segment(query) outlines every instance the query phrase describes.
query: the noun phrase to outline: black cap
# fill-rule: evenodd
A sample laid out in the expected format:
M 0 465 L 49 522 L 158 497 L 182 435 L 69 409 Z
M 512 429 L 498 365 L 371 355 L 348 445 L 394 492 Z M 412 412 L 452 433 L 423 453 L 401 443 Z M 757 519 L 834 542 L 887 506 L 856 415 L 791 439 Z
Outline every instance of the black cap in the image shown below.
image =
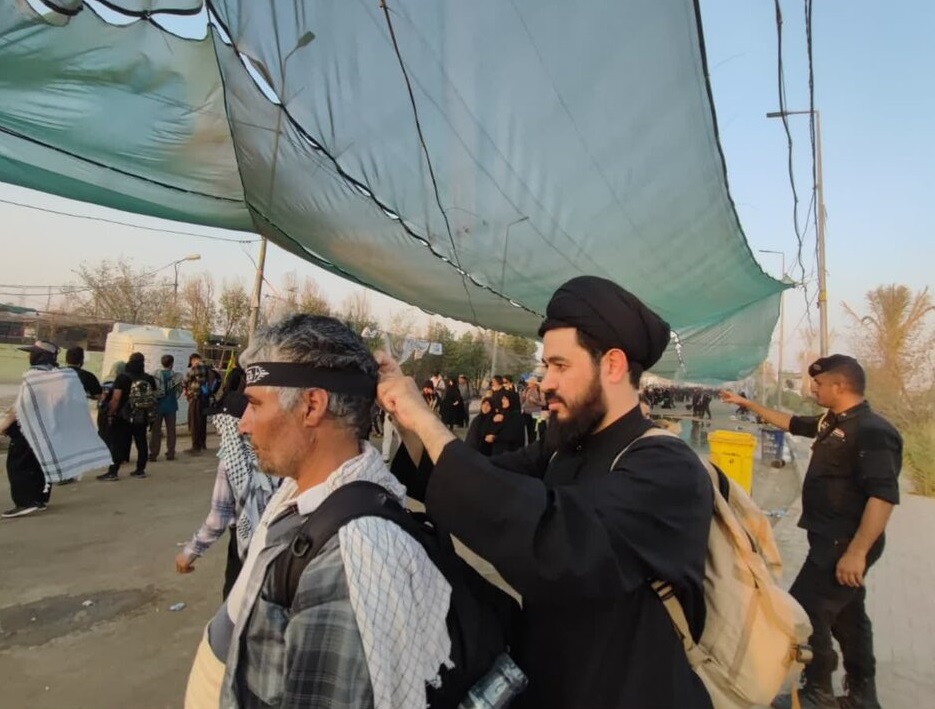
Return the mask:
M 821 374 L 829 373 L 847 367 L 863 370 L 857 360 L 850 356 L 839 354 L 833 354 L 817 360 L 810 365 L 808 371 L 809 375 L 813 378 Z
M 31 345 L 18 347 L 17 349 L 21 351 L 38 354 L 49 354 L 55 356 L 57 356 L 59 352 L 59 347 L 50 341 L 37 340 Z
M 660 358 L 670 342 L 670 325 L 632 294 L 610 280 L 594 276 L 580 276 L 570 280 L 557 289 L 548 304 L 545 319 L 538 332 L 542 337 L 548 330 L 571 327 L 584 333 L 606 350 L 615 349 L 623 350 L 631 361 L 640 364 L 644 370 L 652 367 Z
M 248 403 L 246 396 L 243 393 L 235 391 L 229 391 L 224 396 L 216 405 L 206 410 L 206 415 L 227 414 L 239 419 L 243 417 Z

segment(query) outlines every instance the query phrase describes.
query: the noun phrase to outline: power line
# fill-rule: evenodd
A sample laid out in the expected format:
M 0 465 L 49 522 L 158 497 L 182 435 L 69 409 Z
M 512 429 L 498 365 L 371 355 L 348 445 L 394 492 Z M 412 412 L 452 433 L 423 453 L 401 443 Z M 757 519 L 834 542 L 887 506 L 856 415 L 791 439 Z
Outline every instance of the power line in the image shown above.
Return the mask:
M 809 133 L 812 163 L 812 192 L 814 201 L 818 188 L 817 170 L 818 164 L 816 138 L 816 120 L 814 90 L 814 77 L 812 31 L 812 0 L 805 0 L 805 25 L 807 52 L 809 99 Z M 822 210 L 824 205 L 818 204 L 815 210 L 815 227 L 818 234 L 818 223 L 823 217 Z M 816 240 L 816 262 L 819 262 L 818 245 Z M 807 294 L 805 300 L 808 304 Z M 811 325 L 811 318 L 808 323 Z
M 31 209 L 56 215 L 107 223 L 163 233 L 189 236 L 217 241 L 245 244 L 257 243 L 258 239 L 239 239 L 209 235 L 131 223 L 99 216 L 83 215 L 39 206 L 7 199 L 0 198 L 0 203 Z
M 807 316 L 811 322 L 811 300 L 806 283 L 806 272 L 804 260 L 805 238 L 808 230 L 809 216 L 812 210 L 815 200 L 817 178 L 814 119 L 813 78 L 811 55 L 811 0 L 806 0 L 806 28 L 808 48 L 809 82 L 811 99 L 810 110 L 810 119 L 812 150 L 812 173 L 813 179 L 812 200 L 806 212 L 806 231 L 800 230 L 799 209 L 800 202 L 794 177 L 794 145 L 787 114 L 786 92 L 783 57 L 783 36 L 782 31 L 783 19 L 780 0 L 774 0 L 777 34 L 777 73 L 779 112 L 786 136 L 788 157 L 787 161 L 788 175 L 793 198 L 793 222 L 797 245 L 795 262 L 801 275 L 800 280 L 803 284 L 803 294 Z

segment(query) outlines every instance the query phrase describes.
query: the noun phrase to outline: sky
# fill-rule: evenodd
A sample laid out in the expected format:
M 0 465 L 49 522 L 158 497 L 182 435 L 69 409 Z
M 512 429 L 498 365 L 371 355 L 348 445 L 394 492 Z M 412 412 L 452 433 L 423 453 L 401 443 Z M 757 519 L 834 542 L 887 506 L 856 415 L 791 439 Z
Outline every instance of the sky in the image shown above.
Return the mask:
M 879 285 L 898 282 L 919 290 L 930 285 L 935 250 L 935 224 L 929 191 L 935 183 L 935 134 L 931 128 L 935 108 L 935 45 L 929 37 L 935 22 L 935 4 L 928 0 L 906 0 L 897 4 L 855 0 L 848 2 L 815 2 L 813 13 L 813 49 L 816 108 L 821 111 L 829 305 L 833 351 L 851 351 L 850 325 L 840 304 L 846 302 L 860 311 L 865 292 Z M 767 272 L 781 276 L 781 256 L 759 253 L 760 248 L 783 252 L 790 277 L 798 282 L 803 275 L 794 265 L 797 248 L 787 165 L 788 153 L 782 122 L 764 115 L 778 109 L 776 25 L 773 3 L 766 0 L 700 0 L 710 76 L 731 193 L 750 246 Z M 124 255 L 142 268 L 156 268 L 197 252 L 202 260 L 180 265 L 182 276 L 209 270 L 218 279 L 239 279 L 252 288 L 258 237 L 136 216 L 0 184 L 0 218 L 4 256 L 0 270 L 0 301 L 45 307 L 45 294 L 22 299 L 14 285 L 60 285 L 73 283 L 76 265 Z M 787 109 L 808 109 L 808 83 L 803 2 L 782 2 Z M 808 224 L 803 254 L 808 288 L 785 293 L 786 368 L 803 346 L 797 332 L 810 321 L 817 328 L 814 224 Z M 289 270 L 314 278 L 332 303 L 339 304 L 360 288 L 269 245 L 266 276 L 275 286 Z M 802 229 L 811 195 L 811 161 L 807 115 L 789 117 L 794 143 L 793 155 Z M 39 211 L 6 202 L 193 234 L 182 235 Z M 376 293 L 370 298 L 379 317 L 411 307 Z M 252 241 L 247 244 L 211 240 L 203 236 Z M 776 332 L 771 356 L 775 361 L 779 351 Z M 813 303 L 807 311 L 805 291 Z

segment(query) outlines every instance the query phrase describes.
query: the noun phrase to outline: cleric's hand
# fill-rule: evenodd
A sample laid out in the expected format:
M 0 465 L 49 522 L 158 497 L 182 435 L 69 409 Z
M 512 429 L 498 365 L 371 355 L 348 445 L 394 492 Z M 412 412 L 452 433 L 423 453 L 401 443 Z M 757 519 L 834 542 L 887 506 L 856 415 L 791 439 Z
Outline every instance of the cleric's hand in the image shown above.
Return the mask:
M 378 351 L 373 354 L 379 366 L 379 380 L 377 392 L 378 403 L 391 415 L 398 426 L 413 431 L 418 431 L 419 423 L 428 417 L 432 419 L 436 418 L 413 379 L 404 375 L 398 363 L 386 353 Z

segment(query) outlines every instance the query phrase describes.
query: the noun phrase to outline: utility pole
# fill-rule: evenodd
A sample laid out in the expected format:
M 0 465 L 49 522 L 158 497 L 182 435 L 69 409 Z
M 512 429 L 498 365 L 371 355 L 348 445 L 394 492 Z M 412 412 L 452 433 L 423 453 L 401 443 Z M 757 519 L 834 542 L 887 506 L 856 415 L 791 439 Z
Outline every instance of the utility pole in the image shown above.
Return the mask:
M 267 248 L 267 237 L 261 238 L 259 255 L 251 304 L 248 326 L 248 339 L 252 339 L 257 327 L 258 322 L 261 299 Z
M 825 210 L 823 194 L 822 148 L 820 112 L 815 110 L 816 126 L 816 192 L 817 204 L 816 227 L 818 254 L 819 305 L 820 325 L 820 356 L 827 356 L 829 349 L 827 290 L 827 276 L 825 254 Z
M 804 110 L 806 111 L 787 111 L 771 112 L 766 114 L 767 118 L 781 118 L 792 115 L 814 115 L 816 132 L 816 182 L 815 186 L 816 198 L 816 213 L 815 217 L 818 259 L 818 281 L 819 291 L 818 298 L 819 316 L 820 356 L 824 357 L 828 354 L 829 346 L 828 313 L 827 274 L 825 254 L 825 208 L 823 194 L 823 178 L 820 111 Z
M 288 99 L 287 94 L 287 81 L 288 61 L 298 50 L 306 46 L 315 39 L 315 33 L 306 30 L 298 39 L 296 44 L 280 61 L 280 74 L 282 78 L 282 86 L 281 93 L 278 97 L 278 107 L 277 124 L 275 133 L 267 203 L 267 209 L 272 211 L 280 141 L 282 130 L 282 121 Z M 248 339 L 252 339 L 258 324 L 268 240 L 265 236 L 261 236 L 260 250 L 248 324 Z M 273 13 L 274 30 L 278 30 L 275 24 L 276 13 Z

